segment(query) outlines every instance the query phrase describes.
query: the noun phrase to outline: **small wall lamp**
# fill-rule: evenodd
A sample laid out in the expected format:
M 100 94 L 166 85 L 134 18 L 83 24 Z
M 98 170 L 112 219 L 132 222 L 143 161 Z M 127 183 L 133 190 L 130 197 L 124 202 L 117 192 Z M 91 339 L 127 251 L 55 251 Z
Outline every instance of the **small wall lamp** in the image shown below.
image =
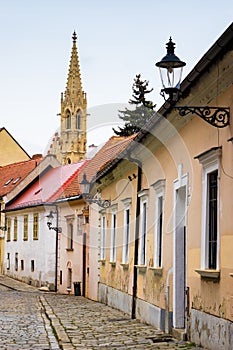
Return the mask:
M 99 206 L 103 208 L 107 208 L 111 206 L 111 200 L 103 200 L 97 197 L 98 196 L 93 196 L 90 194 L 90 190 L 92 183 L 87 180 L 87 177 L 85 173 L 84 172 L 82 181 L 79 183 L 82 194 L 83 197 L 86 202 L 91 203 L 89 204 L 95 203 Z M 96 194 L 99 195 L 101 194 Z
M 155 64 L 160 70 L 160 75 L 162 83 L 163 89 L 161 90 L 161 94 L 166 101 L 176 108 L 179 112 L 180 116 L 185 116 L 190 113 L 197 115 L 210 124 L 215 127 L 220 128 L 226 127 L 229 123 L 230 115 L 230 109 L 227 107 L 220 107 L 198 106 L 182 106 L 176 107 L 175 105 L 178 101 L 182 94 L 180 87 L 181 80 L 183 67 L 187 64 L 182 61 L 176 56 L 174 52 L 175 48 L 175 43 L 173 43 L 171 37 L 166 45 L 167 49 L 167 53 L 160 61 Z
M 61 228 L 62 227 L 52 226 L 52 221 L 53 223 L 54 215 L 52 214 L 57 214 L 56 212 L 50 211 L 49 215 L 45 216 L 47 217 L 47 225 L 49 229 L 49 230 L 53 230 L 57 232 L 58 233 L 60 233 L 62 231 Z

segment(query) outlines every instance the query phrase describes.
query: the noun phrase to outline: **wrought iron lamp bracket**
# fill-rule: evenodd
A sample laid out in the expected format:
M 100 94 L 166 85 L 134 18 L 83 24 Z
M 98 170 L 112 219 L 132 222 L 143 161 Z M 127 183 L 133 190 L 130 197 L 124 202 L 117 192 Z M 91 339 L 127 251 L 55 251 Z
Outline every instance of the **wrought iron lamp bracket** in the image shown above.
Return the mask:
M 83 194 L 83 196 L 84 200 L 90 204 L 94 203 L 103 208 L 109 208 L 111 205 L 111 200 L 102 200 L 98 198 L 96 198 L 92 196 L 89 194 Z
M 54 227 L 53 228 L 52 223 L 47 222 L 47 227 L 48 225 L 49 230 L 53 230 L 57 233 L 61 233 L 62 232 L 62 228 L 60 227 Z
M 215 127 L 219 128 L 223 128 L 229 125 L 230 119 L 230 108 L 226 107 L 222 107 L 196 106 L 182 106 L 176 107 L 175 105 L 175 108 L 179 111 L 179 115 L 183 117 L 190 113 L 198 115 L 200 117 L 208 123 Z
M 5 226 L 0 226 L 0 230 L 5 231 L 7 231 L 7 227 Z

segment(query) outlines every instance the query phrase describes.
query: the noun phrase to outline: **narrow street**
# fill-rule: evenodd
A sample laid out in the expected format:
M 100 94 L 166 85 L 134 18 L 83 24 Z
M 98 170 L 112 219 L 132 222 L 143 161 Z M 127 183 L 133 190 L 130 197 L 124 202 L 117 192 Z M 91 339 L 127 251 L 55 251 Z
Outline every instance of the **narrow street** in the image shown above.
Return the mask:
M 79 349 L 190 349 L 201 349 L 189 343 L 181 342 L 171 338 L 153 327 L 131 319 L 123 313 L 107 306 L 81 297 L 64 295 L 56 295 L 53 293 L 42 292 L 28 285 L 14 280 L 4 276 L 0 276 L 0 296 L 1 300 L 0 313 L 0 349 L 12 350 L 33 349 L 53 350 L 62 349 L 66 350 Z

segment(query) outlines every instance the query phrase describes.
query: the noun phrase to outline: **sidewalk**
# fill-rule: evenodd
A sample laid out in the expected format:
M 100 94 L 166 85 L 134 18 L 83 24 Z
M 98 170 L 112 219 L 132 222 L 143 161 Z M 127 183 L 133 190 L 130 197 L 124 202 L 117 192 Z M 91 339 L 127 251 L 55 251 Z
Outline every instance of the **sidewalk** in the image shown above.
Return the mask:
M 48 293 L 41 292 L 36 288 L 4 276 L 0 276 L 0 283 L 20 292 L 27 292 L 35 294 L 39 297 L 42 309 L 47 317 L 61 349 L 67 350 L 80 349 L 140 349 L 177 349 L 193 349 L 197 350 L 202 348 L 196 347 L 190 343 L 176 340 L 153 327 L 131 319 L 129 315 L 100 303 L 92 301 L 81 296 L 63 295 L 47 292 Z

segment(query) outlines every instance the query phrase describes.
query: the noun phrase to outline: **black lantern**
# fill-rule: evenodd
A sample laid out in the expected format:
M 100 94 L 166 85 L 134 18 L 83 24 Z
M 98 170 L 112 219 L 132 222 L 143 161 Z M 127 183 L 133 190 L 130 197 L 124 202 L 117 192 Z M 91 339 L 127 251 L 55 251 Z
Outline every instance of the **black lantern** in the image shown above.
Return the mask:
M 83 178 L 81 182 L 79 183 L 81 191 L 83 195 L 89 194 L 90 190 L 91 183 L 87 180 L 87 177 L 85 173 L 83 174 Z
M 84 172 L 82 181 L 79 183 L 81 192 L 82 192 L 82 195 L 85 201 L 91 204 L 94 203 L 101 207 L 106 208 L 110 207 L 111 203 L 111 200 L 101 200 L 100 195 L 100 193 L 97 193 L 97 196 L 93 196 L 90 194 L 90 190 L 91 186 L 92 183 L 87 180 L 87 177 L 85 173 Z
M 62 232 L 61 231 L 61 228 L 56 226 L 52 226 L 53 221 L 54 217 L 54 214 L 53 216 L 54 212 L 52 211 L 50 211 L 49 215 L 45 216 L 47 217 L 47 225 L 49 229 L 49 230 L 53 230 L 57 232 L 58 233 Z M 55 214 L 57 214 L 56 212 Z
M 230 115 L 230 111 L 229 107 L 200 106 L 175 106 L 182 94 L 180 90 L 180 86 L 182 75 L 182 71 L 186 63 L 180 60 L 174 53 L 175 47 L 175 43 L 173 43 L 171 37 L 166 45 L 167 49 L 167 54 L 162 59 L 162 60 L 156 63 L 156 66 L 159 67 L 160 73 L 163 89 L 161 90 L 161 94 L 165 100 L 167 102 L 176 109 L 178 110 L 180 116 L 184 117 L 189 114 L 195 114 L 197 115 L 211 125 L 219 128 L 223 128 L 229 125 Z
M 180 82 L 181 82 L 183 67 L 187 64 L 180 60 L 174 53 L 175 47 L 175 43 L 173 43 L 171 37 L 170 37 L 169 41 L 166 45 L 167 49 L 167 54 L 162 59 L 162 60 L 156 63 L 156 66 L 159 67 L 160 73 L 163 89 L 161 90 L 161 94 L 164 98 L 164 99 L 170 103 L 174 103 L 178 100 L 180 93 Z M 168 95 L 168 98 L 165 96 Z

